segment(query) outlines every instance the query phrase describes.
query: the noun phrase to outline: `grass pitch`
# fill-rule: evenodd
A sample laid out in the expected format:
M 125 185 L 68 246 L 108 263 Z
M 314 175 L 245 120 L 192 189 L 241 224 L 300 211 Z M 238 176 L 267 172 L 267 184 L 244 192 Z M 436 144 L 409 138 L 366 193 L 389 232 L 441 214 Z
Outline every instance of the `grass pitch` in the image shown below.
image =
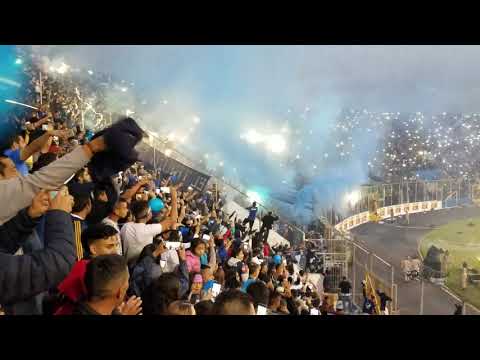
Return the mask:
M 480 285 L 469 284 L 466 290 L 462 290 L 461 285 L 461 280 L 462 266 L 463 262 L 467 262 L 469 268 L 474 268 L 480 271 L 480 217 L 456 221 L 443 226 L 428 233 L 422 240 L 420 244 L 420 250 L 423 257 L 432 244 L 449 252 L 448 273 L 446 281 L 447 286 L 460 297 L 480 309 Z

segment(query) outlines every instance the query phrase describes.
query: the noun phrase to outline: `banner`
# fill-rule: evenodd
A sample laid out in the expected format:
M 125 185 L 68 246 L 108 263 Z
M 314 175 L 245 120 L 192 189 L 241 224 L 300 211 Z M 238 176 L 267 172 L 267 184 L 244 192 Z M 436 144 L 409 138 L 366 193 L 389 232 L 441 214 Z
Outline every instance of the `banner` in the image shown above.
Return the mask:
M 171 175 L 175 175 L 177 179 L 176 183 L 182 182 L 185 187 L 190 186 L 200 192 L 205 192 L 207 184 L 210 179 L 209 175 L 204 174 L 189 167 L 180 162 L 173 159 L 156 150 L 155 153 L 155 159 L 156 169 L 161 172 L 161 176 Z M 147 151 L 140 151 L 139 159 L 148 167 L 153 168 L 154 161 L 153 148 L 149 147 Z
M 391 215 L 391 210 L 393 210 L 394 216 L 401 216 L 406 215 L 407 211 L 410 214 L 429 211 L 434 210 L 438 210 L 442 209 L 442 201 L 428 201 L 424 202 L 408 203 L 385 207 L 381 208 L 376 211 L 381 219 L 388 219 Z M 369 212 L 362 212 L 362 213 L 352 216 L 344 220 L 335 226 L 336 229 L 340 231 L 347 231 L 353 228 L 363 224 L 369 221 Z

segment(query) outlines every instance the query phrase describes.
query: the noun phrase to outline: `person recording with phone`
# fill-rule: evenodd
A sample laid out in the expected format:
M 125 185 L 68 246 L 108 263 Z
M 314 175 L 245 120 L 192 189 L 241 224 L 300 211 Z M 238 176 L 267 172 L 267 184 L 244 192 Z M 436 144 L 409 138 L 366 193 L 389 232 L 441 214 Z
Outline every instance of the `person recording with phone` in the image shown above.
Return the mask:
M 130 292 L 140 297 L 147 287 L 151 284 L 153 280 L 165 273 L 175 272 L 178 276 L 180 281 L 180 295 L 182 296 L 187 293 L 189 286 L 189 278 L 184 247 L 181 245 L 176 249 L 168 249 L 168 243 L 176 243 L 176 241 L 172 242 L 168 240 L 179 240 L 171 237 L 178 231 L 169 230 L 155 237 L 152 244 L 145 246 L 131 272 L 130 288 Z
M 54 198 L 50 198 L 48 192 L 42 191 L 34 198 L 36 205 L 32 205 L 30 214 L 36 217 L 45 215 L 45 241 L 44 248 L 28 254 L 15 256 L 12 252 L 19 244 L 4 251 L 4 244 L 13 244 L 19 239 L 0 239 L 0 246 L 2 250 L 0 254 L 0 267 L 11 270 L 0 272 L 0 282 L 2 290 L 0 294 L 0 303 L 4 305 L 12 305 L 18 302 L 26 300 L 57 285 L 67 275 L 75 260 L 75 253 L 73 231 L 70 215 L 73 204 L 73 199 L 65 189 L 61 189 Z M 2 227 L 9 225 L 5 223 Z

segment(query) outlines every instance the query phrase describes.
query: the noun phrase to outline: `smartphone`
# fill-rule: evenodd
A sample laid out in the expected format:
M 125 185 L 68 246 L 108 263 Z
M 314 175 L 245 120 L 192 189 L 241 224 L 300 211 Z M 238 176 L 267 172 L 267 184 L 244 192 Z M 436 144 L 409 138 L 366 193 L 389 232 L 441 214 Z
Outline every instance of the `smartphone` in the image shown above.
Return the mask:
M 257 315 L 267 315 L 267 307 L 263 305 L 260 305 L 260 303 L 257 307 Z
M 47 131 L 48 131 L 48 125 L 44 124 L 43 126 L 42 124 L 42 130 Z
M 319 310 L 314 308 L 313 307 L 310 311 L 310 315 L 319 315 Z
M 161 187 L 160 189 L 162 193 L 170 194 L 170 188 L 168 187 Z
M 215 297 L 220 293 L 221 289 L 221 284 L 217 283 L 214 283 L 212 287 L 212 296 Z
M 205 234 L 204 234 L 202 238 L 204 241 L 209 241 L 210 240 L 210 236 Z
M 169 250 L 176 250 L 180 247 L 181 243 L 179 242 L 166 242 L 166 248 Z
M 155 191 L 157 195 L 159 195 L 161 191 L 158 187 Z

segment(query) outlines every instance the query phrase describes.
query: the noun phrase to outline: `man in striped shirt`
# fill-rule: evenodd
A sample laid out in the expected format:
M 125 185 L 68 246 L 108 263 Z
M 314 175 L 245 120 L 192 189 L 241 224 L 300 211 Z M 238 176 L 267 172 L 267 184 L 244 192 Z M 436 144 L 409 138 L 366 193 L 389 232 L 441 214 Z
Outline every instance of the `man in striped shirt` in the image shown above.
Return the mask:
M 87 226 L 86 218 L 92 209 L 92 203 L 90 198 L 90 193 L 73 193 L 74 200 L 74 204 L 71 215 L 74 231 L 75 245 L 77 260 L 83 259 L 84 255 L 82 243 L 82 232 L 86 230 Z

